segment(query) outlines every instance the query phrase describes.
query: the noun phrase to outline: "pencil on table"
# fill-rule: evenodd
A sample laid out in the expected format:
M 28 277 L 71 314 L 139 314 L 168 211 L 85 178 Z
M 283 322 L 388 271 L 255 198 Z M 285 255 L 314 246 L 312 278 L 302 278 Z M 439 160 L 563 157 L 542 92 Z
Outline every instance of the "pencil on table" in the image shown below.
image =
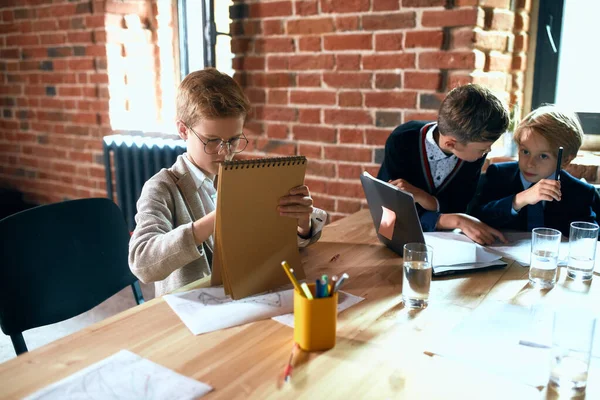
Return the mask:
M 299 345 L 296 343 L 294 343 L 288 362 L 284 370 L 284 381 L 288 383 L 291 379 L 293 368 L 293 360 L 295 355 L 299 350 Z

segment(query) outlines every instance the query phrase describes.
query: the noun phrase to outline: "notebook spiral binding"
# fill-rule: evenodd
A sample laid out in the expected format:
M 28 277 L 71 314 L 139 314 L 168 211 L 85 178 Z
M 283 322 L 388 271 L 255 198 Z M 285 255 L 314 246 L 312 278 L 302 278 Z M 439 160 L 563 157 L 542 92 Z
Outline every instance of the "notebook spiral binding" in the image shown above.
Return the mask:
M 285 166 L 294 165 L 305 164 L 307 160 L 305 156 L 291 156 L 289 157 L 261 158 L 257 159 L 241 160 L 225 161 L 222 163 L 223 169 L 228 170 L 236 169 L 253 168 L 261 168 L 275 166 Z

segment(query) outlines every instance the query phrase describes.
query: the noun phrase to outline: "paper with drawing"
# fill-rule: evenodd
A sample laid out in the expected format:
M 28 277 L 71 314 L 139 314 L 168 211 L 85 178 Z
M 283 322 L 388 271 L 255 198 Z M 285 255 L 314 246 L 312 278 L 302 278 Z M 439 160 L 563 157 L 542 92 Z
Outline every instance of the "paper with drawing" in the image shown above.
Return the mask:
M 122 350 L 117 353 L 82 370 L 27 397 L 28 400 L 41 399 L 55 399 L 59 400 L 78 399 L 159 399 L 163 400 L 176 399 L 198 399 L 213 390 L 211 386 L 179 374 L 171 370 L 141 357 L 126 350 Z
M 225 295 L 223 287 L 212 287 L 180 293 L 165 295 L 164 299 L 187 327 L 195 335 L 244 324 L 292 312 L 293 308 L 293 289 L 244 298 L 239 300 L 232 300 L 229 296 Z

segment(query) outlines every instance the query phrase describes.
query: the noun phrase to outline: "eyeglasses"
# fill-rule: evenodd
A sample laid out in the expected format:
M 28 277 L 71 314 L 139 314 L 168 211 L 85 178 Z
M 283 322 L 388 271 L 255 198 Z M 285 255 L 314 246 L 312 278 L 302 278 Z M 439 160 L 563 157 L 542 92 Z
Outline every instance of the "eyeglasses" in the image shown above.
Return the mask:
M 186 127 L 192 131 L 196 136 L 203 144 L 205 153 L 213 155 L 214 154 L 218 154 L 221 150 L 225 148 L 227 152 L 236 154 L 242 152 L 246 147 L 248 143 L 248 139 L 242 134 L 241 136 L 230 138 L 229 140 L 225 141 L 221 139 L 210 139 L 205 142 L 200 136 L 199 134 L 186 124 Z

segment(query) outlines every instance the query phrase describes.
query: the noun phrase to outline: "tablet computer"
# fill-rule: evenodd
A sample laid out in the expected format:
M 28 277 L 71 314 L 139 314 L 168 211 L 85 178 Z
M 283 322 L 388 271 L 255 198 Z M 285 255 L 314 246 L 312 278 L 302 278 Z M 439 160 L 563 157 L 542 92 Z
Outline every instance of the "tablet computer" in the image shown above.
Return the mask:
M 360 177 L 363 188 L 378 238 L 380 241 L 399 255 L 403 257 L 403 246 L 407 243 L 425 243 L 425 241 L 412 194 L 401 190 L 395 186 L 374 177 L 365 171 Z
M 416 208 L 413 195 L 400 189 L 395 186 L 374 177 L 365 171 L 360 177 L 374 225 L 378 239 L 402 258 L 404 243 L 426 243 Z M 446 250 L 437 249 L 433 243 L 429 243 L 434 249 L 432 272 L 435 277 L 452 274 L 457 274 L 507 266 L 506 262 L 496 258 L 492 260 L 483 256 L 481 261 L 472 260 L 474 262 L 448 265 L 444 265 L 440 262 L 436 262 L 436 258 L 443 260 Z M 473 242 L 473 250 L 482 251 L 475 248 L 480 246 Z

